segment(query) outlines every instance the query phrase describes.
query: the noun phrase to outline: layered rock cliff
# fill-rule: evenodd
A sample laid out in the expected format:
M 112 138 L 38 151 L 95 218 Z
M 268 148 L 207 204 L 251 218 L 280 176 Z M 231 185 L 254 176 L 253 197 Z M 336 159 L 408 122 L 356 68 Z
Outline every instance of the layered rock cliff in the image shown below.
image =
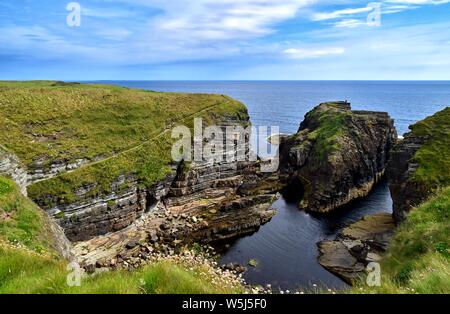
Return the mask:
M 228 127 L 243 130 L 244 146 L 240 145 L 232 139 L 224 137 L 223 142 L 224 151 L 222 161 L 175 162 L 170 159 L 171 141 L 169 132 L 163 133 L 160 141 L 145 144 L 116 156 L 86 165 L 74 171 L 63 173 L 53 178 L 36 182 L 29 189 L 31 198 L 58 221 L 71 241 L 85 241 L 98 236 L 119 231 L 143 220 L 147 221 L 150 214 L 168 213 L 202 218 L 203 223 L 200 228 L 181 228 L 177 226 L 175 232 L 169 234 L 170 241 L 182 239 L 180 243 L 190 242 L 194 239 L 205 242 L 226 238 L 254 231 L 262 224 L 268 221 L 274 213 L 270 207 L 277 189 L 259 188 L 267 176 L 259 171 L 260 161 L 249 161 L 249 132 L 245 128 L 250 125 L 246 107 L 237 103 L 238 111 L 215 111 L 200 113 L 208 125 L 215 123 L 225 135 Z M 108 179 L 106 186 L 102 185 L 102 178 L 95 179 L 92 175 L 93 171 L 105 176 L 100 170 L 118 167 L 127 158 L 133 159 L 136 153 L 145 155 L 145 162 L 139 162 L 135 169 L 126 174 L 119 168 L 121 175 L 113 176 L 107 173 Z M 230 154 L 237 154 L 239 149 L 244 151 L 245 161 L 231 161 L 226 157 Z M 146 167 L 158 160 L 162 161 L 148 173 Z M 148 184 L 148 177 L 155 174 L 159 176 Z M 153 151 L 158 151 L 160 155 L 152 156 Z M 82 182 L 74 182 L 79 177 Z M 154 227 L 148 227 L 150 232 Z
M 333 102 L 320 105 L 307 114 L 298 131 L 295 135 L 283 138 L 280 147 L 280 177 L 283 182 L 288 185 L 293 193 L 300 197 L 300 207 L 307 210 L 324 213 L 329 212 L 358 198 L 366 196 L 383 175 L 388 158 L 388 153 L 396 140 L 397 136 L 393 121 L 386 112 L 352 111 L 349 102 Z
M 391 151 L 391 159 L 387 168 L 387 174 L 390 189 L 393 200 L 394 212 L 394 217 L 397 223 L 402 222 L 406 217 L 409 211 L 423 202 L 433 193 L 440 188 L 450 185 L 450 176 L 449 172 L 450 166 L 450 107 L 411 126 L 410 127 L 411 131 L 405 135 L 403 140 L 398 143 Z

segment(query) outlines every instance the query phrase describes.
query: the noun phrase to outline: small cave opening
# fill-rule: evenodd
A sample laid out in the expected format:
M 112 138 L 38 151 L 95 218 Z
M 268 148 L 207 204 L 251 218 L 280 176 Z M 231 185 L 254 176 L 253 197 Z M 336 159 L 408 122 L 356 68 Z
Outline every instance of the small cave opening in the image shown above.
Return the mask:
M 147 193 L 146 198 L 146 212 L 150 212 L 155 207 L 158 202 L 158 201 L 155 196 L 151 193 Z
M 301 181 L 298 177 L 294 177 L 289 183 L 286 187 L 281 190 L 281 193 L 286 202 L 298 204 L 300 202 L 304 195 L 305 191 L 304 187 Z

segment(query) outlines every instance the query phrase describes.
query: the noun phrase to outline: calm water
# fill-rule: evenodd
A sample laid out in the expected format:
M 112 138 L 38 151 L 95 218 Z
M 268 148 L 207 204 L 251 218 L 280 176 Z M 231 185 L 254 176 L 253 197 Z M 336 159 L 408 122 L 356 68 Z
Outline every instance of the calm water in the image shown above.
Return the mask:
M 399 135 L 407 132 L 409 125 L 450 105 L 450 82 L 326 82 L 296 82 L 292 81 L 280 82 L 238 82 L 150 81 L 117 81 L 107 82 L 129 87 L 163 91 L 226 94 L 247 104 L 253 125 L 279 126 L 282 133 L 292 133 L 296 131 L 305 114 L 319 103 L 332 100 L 348 100 L 354 109 L 383 111 L 387 111 L 395 120 Z M 257 259 L 259 263 L 257 268 L 249 268 L 245 275 L 247 282 L 255 284 L 271 284 L 282 289 L 311 288 L 313 284 L 336 288 L 346 285 L 340 279 L 323 269 L 317 262 L 318 252 L 316 243 L 325 239 L 333 239 L 340 229 L 366 215 L 381 212 L 391 212 L 392 204 L 386 183 L 382 183 L 365 199 L 355 202 L 343 209 L 329 216 L 315 216 L 298 210 L 295 204 L 291 204 L 282 199 L 272 204 L 279 212 L 272 220 L 253 235 L 235 240 L 224 254 L 220 263 L 236 262 L 246 265 L 250 259 Z
M 244 102 L 248 108 L 251 118 L 254 125 L 280 126 L 280 131 L 284 133 L 292 133 L 296 131 L 305 114 L 321 102 L 337 100 L 347 100 L 352 103 L 353 109 L 387 111 L 395 120 L 399 134 L 407 133 L 409 125 L 450 105 L 450 81 L 436 82 L 399 82 L 377 81 L 372 82 L 360 81 L 260 81 L 256 82 L 240 81 L 212 81 L 208 82 L 196 81 L 111 81 L 107 82 L 129 87 L 163 91 L 225 94 Z

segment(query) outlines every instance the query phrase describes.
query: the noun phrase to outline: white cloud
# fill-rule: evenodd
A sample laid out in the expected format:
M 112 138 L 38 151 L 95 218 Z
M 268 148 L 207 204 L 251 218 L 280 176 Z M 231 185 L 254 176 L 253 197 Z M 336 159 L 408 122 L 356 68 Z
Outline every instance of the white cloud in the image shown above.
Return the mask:
M 350 8 L 346 9 L 338 10 L 331 12 L 320 13 L 316 13 L 311 17 L 315 21 L 319 21 L 324 20 L 335 19 L 343 17 L 344 16 L 370 12 L 374 9 L 370 7 L 362 7 L 360 8 Z
M 367 24 L 362 19 L 350 18 L 352 17 L 364 15 L 365 17 L 375 9 L 369 3 L 367 7 L 349 8 L 328 12 L 316 12 L 311 16 L 311 20 L 315 21 L 334 20 L 342 19 L 339 21 L 332 24 L 337 27 L 346 27 L 353 28 Z M 378 1 L 374 0 L 374 3 L 381 3 L 381 14 L 390 14 L 399 13 L 407 10 L 416 9 L 423 5 L 437 5 L 450 3 L 450 0 L 390 0 Z
M 345 52 L 345 48 L 339 47 L 326 47 L 324 48 L 290 48 L 285 50 L 284 53 L 288 55 L 290 58 L 297 59 L 313 58 L 322 57 L 330 55 L 337 55 L 342 54 Z
M 367 25 L 367 21 L 366 20 L 350 19 L 345 19 L 334 23 L 335 28 L 336 27 L 342 27 L 353 28 L 365 25 Z
M 295 17 L 298 10 L 315 2 L 315 0 L 289 0 L 285 1 L 271 0 L 243 0 L 239 1 L 231 0 L 198 0 L 189 2 L 178 0 L 171 0 L 158 5 L 165 13 L 152 24 L 158 29 L 173 38 L 183 39 L 188 36 L 193 39 L 202 40 L 218 40 L 251 38 L 263 36 L 273 32 L 276 24 Z
M 411 4 L 420 5 L 434 4 L 438 5 L 439 4 L 443 4 L 450 3 L 450 0 L 386 0 L 386 2 L 391 3 Z

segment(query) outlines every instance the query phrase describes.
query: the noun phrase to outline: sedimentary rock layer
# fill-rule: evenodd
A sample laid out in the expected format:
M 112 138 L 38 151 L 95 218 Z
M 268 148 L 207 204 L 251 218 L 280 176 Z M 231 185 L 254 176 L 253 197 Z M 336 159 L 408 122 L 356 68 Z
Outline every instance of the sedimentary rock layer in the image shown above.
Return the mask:
M 386 112 L 352 111 L 350 106 L 347 102 L 323 103 L 307 114 L 298 131 L 295 135 L 283 138 L 280 147 L 280 177 L 284 183 L 291 187 L 292 192 L 300 196 L 300 207 L 307 210 L 324 213 L 329 212 L 358 198 L 366 196 L 383 175 L 388 159 L 389 152 L 397 137 L 393 121 Z
M 423 202 L 433 193 L 439 189 L 450 185 L 450 133 L 450 108 L 447 108 L 442 111 L 435 114 L 409 127 L 412 131 L 405 135 L 403 140 L 398 143 L 391 151 L 391 158 L 387 168 L 387 174 L 390 189 L 393 200 L 394 214 L 397 223 L 402 222 L 406 217 L 409 211 Z

